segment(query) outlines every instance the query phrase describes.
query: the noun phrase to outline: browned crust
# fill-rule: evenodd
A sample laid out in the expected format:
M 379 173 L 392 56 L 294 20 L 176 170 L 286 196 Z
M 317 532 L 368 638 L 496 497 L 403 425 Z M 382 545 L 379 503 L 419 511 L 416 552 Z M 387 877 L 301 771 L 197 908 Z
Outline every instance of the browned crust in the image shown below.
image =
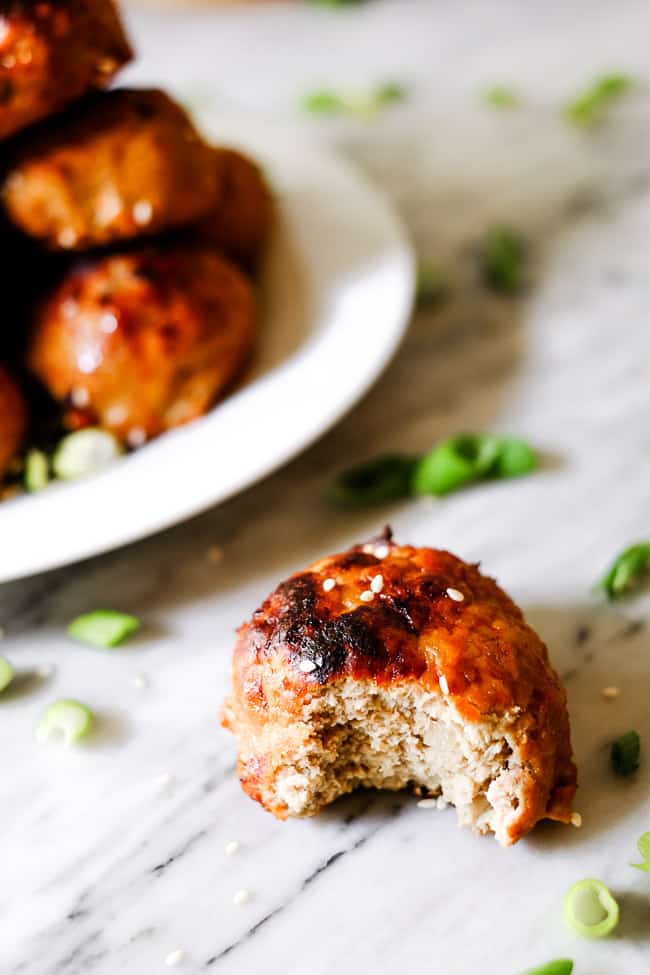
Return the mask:
M 378 543 L 389 551 L 382 559 L 368 546 L 360 546 L 317 562 L 279 586 L 240 630 L 234 654 L 232 692 L 225 711 L 224 724 L 251 742 L 269 720 L 288 727 L 298 718 L 305 703 L 324 687 L 344 677 L 384 684 L 416 681 L 424 689 L 440 692 L 440 677 L 446 679 L 449 699 L 467 722 L 478 722 L 516 714 L 519 754 L 528 771 L 518 819 L 510 829 L 509 840 L 513 843 L 544 817 L 569 822 L 576 782 L 565 693 L 550 663 L 546 646 L 526 623 L 520 610 L 493 580 L 481 574 L 477 565 L 468 564 L 446 551 L 397 545 L 389 541 Z M 248 757 L 244 767 L 240 764 L 241 784 L 251 797 L 264 804 L 265 776 L 271 772 L 264 756 Z M 377 574 L 383 577 L 383 590 L 368 604 L 359 598 Z M 306 657 L 319 664 L 313 672 L 305 674 L 297 666 Z M 457 589 L 465 597 L 459 603 L 448 596 L 447 588 Z M 332 577 L 336 587 L 326 594 L 322 583 Z M 281 808 L 269 809 L 282 817 Z
M 247 268 L 254 268 L 258 262 L 270 232 L 273 214 L 273 202 L 271 192 L 259 167 L 254 161 L 242 153 L 230 148 L 215 148 L 214 161 L 219 174 L 221 189 L 219 201 L 215 207 L 198 226 L 197 230 L 202 239 L 219 249 Z
M 122 66 L 132 59 L 132 53 L 113 0 L 13 0 L 2 5 L 2 30 L 0 34 L 0 139 L 6 138 L 23 128 L 60 110 L 68 103 L 91 89 L 104 87 Z

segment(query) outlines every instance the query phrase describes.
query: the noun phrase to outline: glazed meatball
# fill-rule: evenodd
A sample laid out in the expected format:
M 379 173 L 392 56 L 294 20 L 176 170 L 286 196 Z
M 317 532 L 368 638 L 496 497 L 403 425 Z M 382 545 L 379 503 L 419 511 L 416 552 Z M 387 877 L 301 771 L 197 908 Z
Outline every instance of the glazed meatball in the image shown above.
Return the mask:
M 26 408 L 22 394 L 14 381 L 2 366 L 0 366 L 0 483 L 4 477 L 11 463 L 15 458 L 22 444 L 27 424 Z
M 200 233 L 203 238 L 244 266 L 250 268 L 256 265 L 270 230 L 272 215 L 272 197 L 261 171 L 251 159 L 233 149 L 215 149 L 215 159 L 221 182 L 221 194 L 217 206 L 200 224 Z
M 98 423 L 134 446 L 164 431 L 186 423 L 204 414 L 238 374 L 249 356 L 254 338 L 254 297 L 251 285 L 236 267 L 206 248 L 155 248 L 104 257 L 77 265 L 38 312 L 29 350 L 29 366 L 54 398 L 68 407 L 64 422 L 71 428 Z
M 29 139 L 22 140 L 10 164 L 4 183 L 4 202 L 10 217 L 23 231 L 55 249 L 77 250 L 162 231 L 195 221 L 214 208 L 219 193 L 219 173 L 210 148 L 200 138 L 184 111 L 162 92 L 154 90 L 117 90 L 92 96 Z
M 546 647 L 526 623 L 520 610 L 492 579 L 448 552 L 395 544 L 389 536 L 321 560 L 281 584 L 242 627 L 234 653 L 231 691 L 223 723 L 239 736 L 239 776 L 244 791 L 279 818 L 313 815 L 338 797 L 361 786 L 397 790 L 409 785 L 456 807 L 459 822 L 481 833 L 493 832 L 502 846 L 514 843 L 544 817 L 569 822 L 576 783 L 565 694 L 550 663 Z
M 0 5 L 0 139 L 4 139 L 25 127 L 54 113 L 89 90 L 105 86 L 123 64 L 131 60 L 132 54 L 112 0 L 8 0 Z

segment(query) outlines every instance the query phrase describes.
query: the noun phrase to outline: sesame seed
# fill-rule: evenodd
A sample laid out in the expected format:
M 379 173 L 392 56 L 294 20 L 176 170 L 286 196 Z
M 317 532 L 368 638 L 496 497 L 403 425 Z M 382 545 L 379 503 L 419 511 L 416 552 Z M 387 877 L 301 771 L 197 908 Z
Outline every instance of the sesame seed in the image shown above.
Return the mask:
M 106 409 L 104 412 L 104 420 L 107 426 L 119 425 L 125 421 L 127 417 L 127 408 L 120 404 L 114 404 Z
M 90 400 L 90 395 L 87 389 L 80 387 L 76 387 L 71 390 L 70 395 L 70 399 L 73 406 L 81 409 L 87 406 Z
M 177 948 L 171 952 L 165 957 L 164 962 L 167 967 L 175 967 L 183 961 L 185 957 L 185 953 L 183 949 Z
M 245 905 L 250 899 L 250 892 L 246 889 L 237 890 L 233 896 L 233 904 L 237 906 Z
M 614 699 L 618 697 L 621 692 L 619 687 L 613 686 L 607 686 L 602 689 L 601 693 L 604 698 L 609 699 Z
M 134 447 L 142 446 L 147 441 L 147 435 L 145 430 L 140 427 L 133 427 L 128 433 L 126 439 L 129 446 Z
M 363 602 L 369 602 L 373 600 L 375 593 L 371 590 L 366 590 L 361 593 L 359 598 Z
M 450 587 L 448 587 L 446 591 L 447 594 L 452 601 L 460 602 L 464 600 L 464 596 L 462 592 L 457 589 Z
M 437 808 L 437 800 L 434 798 L 425 798 L 420 800 L 416 804 L 418 808 Z
M 153 215 L 153 208 L 151 202 L 147 200 L 140 200 L 135 203 L 132 210 L 132 213 L 134 221 L 138 226 L 145 226 L 150 223 Z
M 78 236 L 74 229 L 70 227 L 66 227 L 61 230 L 57 237 L 57 241 L 62 248 L 67 249 L 72 248 L 77 244 Z
M 445 676 L 441 675 L 439 678 L 439 685 L 441 690 L 443 694 L 448 695 L 449 693 L 449 688 L 447 680 Z
M 207 560 L 210 564 L 215 565 L 222 561 L 224 553 L 222 548 L 216 545 L 213 545 L 208 548 L 206 555 Z
M 309 673 L 313 672 L 316 668 L 316 664 L 312 660 L 308 659 L 302 659 L 299 664 L 299 669 L 304 673 Z
M 169 772 L 163 772 L 157 776 L 154 781 L 156 785 L 162 788 L 169 786 L 173 781 L 173 775 Z
M 324 592 L 329 592 L 331 591 L 336 587 L 336 580 L 330 577 L 324 580 L 322 586 Z
M 571 814 L 570 821 L 574 827 L 579 828 L 582 826 L 582 815 L 578 812 L 574 812 Z
M 231 840 L 225 845 L 224 851 L 227 856 L 231 856 L 236 853 L 239 849 L 240 845 L 237 840 Z
M 387 557 L 389 553 L 389 546 L 385 544 L 381 544 L 374 547 L 374 552 L 375 556 L 379 559 L 383 559 Z
M 132 686 L 139 690 L 144 689 L 147 685 L 147 679 L 144 675 L 140 674 L 136 674 L 131 678 L 131 682 Z
M 82 348 L 77 355 L 76 360 L 78 369 L 85 374 L 89 374 L 95 371 L 101 361 L 101 355 L 97 349 L 87 348 Z
M 380 573 L 373 578 L 371 582 L 370 587 L 373 592 L 377 594 L 381 592 L 383 588 L 384 582 L 383 577 Z
M 118 326 L 118 320 L 115 314 L 107 312 L 101 316 L 100 323 L 100 329 L 107 334 L 111 334 L 115 332 Z

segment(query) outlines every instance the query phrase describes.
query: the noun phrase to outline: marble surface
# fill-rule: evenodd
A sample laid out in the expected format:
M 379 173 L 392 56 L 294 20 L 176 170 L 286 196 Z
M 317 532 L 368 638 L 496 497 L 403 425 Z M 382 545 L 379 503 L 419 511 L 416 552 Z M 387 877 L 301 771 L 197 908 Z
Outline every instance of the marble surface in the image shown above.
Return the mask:
M 273 7 L 183 18 L 133 12 L 131 20 L 142 58 L 131 77 L 169 83 L 188 100 L 215 99 L 225 108 L 273 114 L 341 147 L 395 198 L 423 255 L 449 268 L 455 294 L 445 309 L 417 314 L 401 351 L 378 385 L 339 427 L 279 474 L 189 524 L 97 560 L 0 589 L 2 648 L 20 674 L 0 705 L 0 739 L 7 768 L 0 781 L 0 971 L 5 975 L 150 975 L 173 964 L 186 973 L 323 973 L 443 971 L 448 975 L 504 975 L 562 955 L 576 960 L 575 975 L 640 975 L 650 969 L 650 881 L 629 867 L 638 834 L 650 828 L 650 764 L 629 782 L 613 778 L 608 766 L 608 742 L 634 726 L 650 744 L 650 608 L 646 597 L 608 608 L 592 594 L 591 585 L 617 549 L 650 533 L 650 159 L 647 45 L 650 11 L 646 2 L 561 2 L 380 0 L 353 13 Z M 552 658 L 566 680 L 580 777 L 581 830 L 545 825 L 510 851 L 457 829 L 453 812 L 419 809 L 407 795 L 361 796 L 347 800 L 316 820 L 279 824 L 243 796 L 234 774 L 234 743 L 218 725 L 235 628 L 279 579 L 312 558 L 370 535 L 388 520 L 401 540 L 447 547 L 482 564 L 519 600 L 550 646 Z M 416 450 L 460 429 L 490 429 L 525 434 L 545 452 L 543 471 L 524 481 L 484 486 L 436 503 L 410 502 L 359 513 L 332 511 L 321 497 L 335 469 L 389 448 Z M 335 82 L 364 86 L 389 76 L 408 81 L 411 100 L 370 124 L 299 119 L 294 103 L 307 86 Z M 531 241 L 529 289 L 516 302 L 488 295 L 476 277 L 474 247 L 484 227 L 497 219 L 519 227 Z M 590 875 L 604 880 L 621 900 L 622 920 L 616 935 L 604 942 L 580 941 L 561 924 L 561 898 L 572 881 Z M 580 85 L 607 67 L 628 70 L 642 82 L 597 132 L 577 132 L 562 120 L 558 106 Z M 143 633 L 122 649 L 103 653 L 72 644 L 64 634 L 67 619 L 101 603 L 141 615 Z M 98 712 L 97 735 L 78 750 L 36 746 L 32 729 L 45 704 L 59 696 L 78 696 Z M 494 112 L 480 105 L 480 88 L 497 81 L 516 84 L 526 102 L 517 112 Z M 607 684 L 622 689 L 616 701 L 600 696 Z

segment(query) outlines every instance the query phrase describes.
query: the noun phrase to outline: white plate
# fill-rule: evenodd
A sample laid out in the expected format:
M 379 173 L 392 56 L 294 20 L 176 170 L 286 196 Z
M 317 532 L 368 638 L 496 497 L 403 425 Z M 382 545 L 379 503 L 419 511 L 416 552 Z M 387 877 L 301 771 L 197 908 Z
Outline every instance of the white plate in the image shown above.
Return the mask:
M 179 522 L 251 485 L 294 456 L 335 423 L 362 396 L 391 358 L 407 324 L 414 287 L 414 258 L 402 227 L 390 204 L 349 166 L 320 147 L 297 141 L 295 133 L 247 122 L 208 118 L 201 127 L 216 140 L 245 148 L 261 161 L 278 197 L 279 219 L 263 278 L 260 344 L 252 367 L 239 389 L 200 420 L 160 438 L 102 472 L 79 482 L 52 486 L 40 494 L 0 504 L 0 582 L 45 570 L 114 548 Z

